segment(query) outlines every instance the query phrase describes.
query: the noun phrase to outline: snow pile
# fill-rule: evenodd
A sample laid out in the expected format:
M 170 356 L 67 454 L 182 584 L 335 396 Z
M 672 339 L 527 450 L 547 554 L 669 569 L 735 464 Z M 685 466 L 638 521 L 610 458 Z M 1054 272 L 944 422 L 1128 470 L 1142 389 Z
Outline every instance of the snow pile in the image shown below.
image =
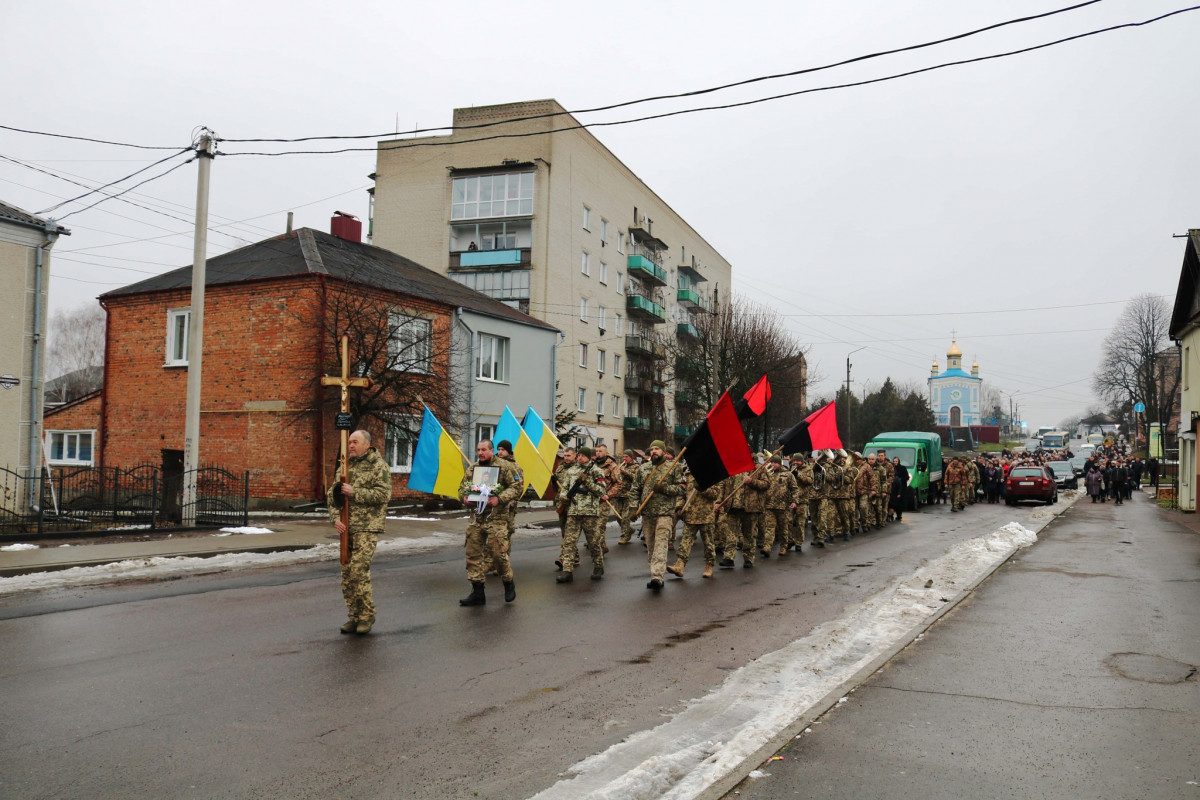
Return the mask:
M 1035 543 L 1037 535 L 1014 522 L 994 532 L 956 545 L 945 554 L 859 604 L 848 607 L 841 618 L 819 625 L 809 634 L 732 672 L 721 685 L 657 728 L 636 733 L 624 741 L 571 767 L 574 774 L 537 795 L 535 799 L 640 800 L 695 797 L 732 770 L 817 704 L 923 624 L 957 594 L 972 585 L 1019 548 Z
M 248 535 L 265 534 L 274 533 L 270 528 L 252 527 L 233 527 L 221 528 L 219 534 L 212 534 L 215 536 L 224 536 L 234 534 L 244 534 Z
M 270 553 L 231 553 L 208 557 L 156 557 L 132 559 L 97 566 L 79 567 L 49 572 L 40 572 L 0 579 L 0 596 L 38 590 L 110 583 L 123 580 L 154 579 L 193 574 L 211 574 L 249 567 L 269 567 L 337 560 L 339 556 L 339 544 L 328 543 L 302 549 Z M 423 552 L 451 545 L 461 546 L 461 534 L 440 533 L 414 539 L 402 538 L 382 539 L 377 546 L 377 554 L 408 552 L 412 553 Z
M 38 545 L 27 543 L 15 543 L 10 545 L 0 546 L 0 551 L 13 552 L 38 549 Z

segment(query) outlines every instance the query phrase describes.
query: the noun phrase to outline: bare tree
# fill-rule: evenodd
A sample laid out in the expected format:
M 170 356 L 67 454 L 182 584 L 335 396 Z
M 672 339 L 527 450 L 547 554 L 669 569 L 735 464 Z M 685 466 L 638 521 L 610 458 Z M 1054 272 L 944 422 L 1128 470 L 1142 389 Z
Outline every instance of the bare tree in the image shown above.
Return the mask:
M 1179 356 L 1169 339 L 1171 309 L 1166 300 L 1156 295 L 1142 294 L 1130 300 L 1104 341 L 1101 363 L 1093 375 L 1092 388 L 1118 415 L 1118 419 L 1128 419 L 1133 406 L 1136 402 L 1145 402 L 1145 412 L 1139 420 L 1143 435 L 1147 435 L 1149 422 L 1159 421 L 1165 424 L 1172 422 L 1180 386 Z
M 89 389 L 104 361 L 106 315 L 102 307 L 95 303 L 86 303 L 70 309 L 60 309 L 50 317 L 48 329 L 49 343 L 45 373 L 50 379 L 64 378 L 55 382 L 52 401 L 66 402 L 76 398 Z

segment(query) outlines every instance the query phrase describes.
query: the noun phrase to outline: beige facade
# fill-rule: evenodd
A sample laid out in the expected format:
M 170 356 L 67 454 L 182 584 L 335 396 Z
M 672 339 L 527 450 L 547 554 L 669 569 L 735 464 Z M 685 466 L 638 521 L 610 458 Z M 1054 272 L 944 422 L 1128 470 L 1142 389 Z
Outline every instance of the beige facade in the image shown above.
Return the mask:
M 49 281 L 49 251 L 58 235 L 67 231 L 14 207 L 0 203 L 0 466 L 26 476 L 40 465 L 40 443 L 42 416 L 42 373 L 45 357 L 46 306 Z
M 732 266 L 707 241 L 601 143 L 552 100 L 455 109 L 452 135 L 391 140 L 379 143 L 371 232 L 373 243 L 401 254 L 552 324 L 564 332 L 556 357 L 559 406 L 579 413 L 574 422 L 611 447 L 645 447 L 652 438 L 680 439 L 703 410 L 691 404 L 684 370 L 675 370 L 698 316 L 712 306 L 714 297 L 729 298 Z M 547 419 L 553 410 L 538 408 Z

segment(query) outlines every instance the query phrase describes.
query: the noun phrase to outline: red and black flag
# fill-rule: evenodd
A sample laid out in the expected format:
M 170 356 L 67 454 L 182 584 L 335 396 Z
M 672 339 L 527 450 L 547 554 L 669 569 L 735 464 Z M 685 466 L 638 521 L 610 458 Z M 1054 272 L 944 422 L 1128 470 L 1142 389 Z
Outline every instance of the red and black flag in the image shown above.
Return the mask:
M 782 435 L 779 441 L 785 453 L 806 452 L 823 449 L 839 449 L 843 447 L 837 428 L 836 411 L 834 401 L 830 403 L 810 415 Z
M 753 469 L 755 465 L 735 407 L 726 391 L 691 436 L 685 439 L 683 457 L 694 479 L 696 488 L 702 490 L 714 485 L 730 475 L 738 474 Z
M 743 421 L 760 416 L 765 409 L 767 403 L 771 397 L 771 390 L 767 375 L 764 374 L 757 383 L 746 392 L 742 399 L 737 402 L 736 411 L 738 419 Z

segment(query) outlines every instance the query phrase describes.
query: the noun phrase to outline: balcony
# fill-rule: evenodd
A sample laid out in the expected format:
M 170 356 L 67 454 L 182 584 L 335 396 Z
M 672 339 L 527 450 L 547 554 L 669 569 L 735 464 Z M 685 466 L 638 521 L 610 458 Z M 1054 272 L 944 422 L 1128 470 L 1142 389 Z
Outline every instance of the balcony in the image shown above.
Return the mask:
M 650 419 L 641 417 L 632 417 L 626 416 L 624 419 L 623 429 L 627 431 L 648 431 L 650 428 Z
M 655 341 L 649 337 L 637 335 L 626 335 L 625 340 L 625 349 L 628 356 L 642 356 L 657 359 L 662 359 L 666 357 L 666 345 Z
M 624 380 L 624 384 L 626 392 L 648 394 L 652 392 L 653 386 L 650 376 L 627 375 Z
M 666 319 L 665 309 L 645 296 L 634 294 L 628 294 L 626 308 L 631 318 L 654 324 L 665 323 Z
M 679 390 L 675 392 L 675 408 L 696 407 L 701 407 L 701 398 L 696 392 L 689 390 Z
M 677 439 L 685 439 L 696 431 L 696 426 L 680 425 L 674 425 L 674 434 Z
M 531 248 L 514 248 L 516 249 L 460 251 L 449 253 L 449 268 L 454 269 L 465 268 L 465 269 L 501 266 L 531 266 Z
M 679 288 L 677 291 L 677 300 L 680 305 L 686 308 L 693 309 L 704 308 L 703 298 L 693 288 Z
M 677 323 L 676 332 L 678 337 L 689 337 L 695 339 L 699 339 L 699 334 L 697 329 L 692 323 Z
M 659 286 L 665 286 L 667 282 L 666 271 L 646 254 L 630 254 L 627 259 L 628 272 L 631 277 L 636 277 Z

